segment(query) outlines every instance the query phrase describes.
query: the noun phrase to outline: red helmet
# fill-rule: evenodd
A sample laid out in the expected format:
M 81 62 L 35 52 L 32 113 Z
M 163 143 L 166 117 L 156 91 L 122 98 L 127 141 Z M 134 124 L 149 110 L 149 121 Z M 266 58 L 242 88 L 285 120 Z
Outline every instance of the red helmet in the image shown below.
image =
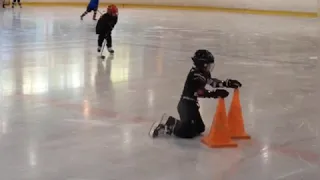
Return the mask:
M 107 9 L 107 13 L 111 14 L 113 16 L 118 16 L 118 7 L 117 9 L 116 5 L 112 4 L 113 5 L 109 5 Z

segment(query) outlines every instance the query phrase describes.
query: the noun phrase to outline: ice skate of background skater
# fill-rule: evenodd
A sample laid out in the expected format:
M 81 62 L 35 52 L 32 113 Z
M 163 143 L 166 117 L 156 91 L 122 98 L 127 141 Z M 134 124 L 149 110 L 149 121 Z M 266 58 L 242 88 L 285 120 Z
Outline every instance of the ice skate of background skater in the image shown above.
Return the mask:
M 13 9 L 15 5 L 17 2 L 19 6 L 21 9 L 22 7 L 21 0 L 13 0 L 12 7 Z
M 110 53 L 114 53 L 114 51 L 112 48 L 112 31 L 117 23 L 118 21 L 118 8 L 114 5 L 109 5 L 107 9 L 107 12 L 100 17 L 97 23 L 96 28 L 96 34 L 98 34 L 98 47 L 97 51 L 100 52 L 103 44 L 103 41 L 106 40 L 106 45 L 109 52 Z
M 93 20 L 97 20 L 96 17 L 99 5 L 99 0 L 90 0 L 90 1 L 85 12 L 80 16 L 81 20 L 83 20 L 83 17 L 92 11 L 94 11 L 93 18 Z
M 236 80 L 228 79 L 226 81 L 222 81 L 218 79 L 211 78 L 211 71 L 214 67 L 215 63 L 214 57 L 210 51 L 203 49 L 199 49 L 201 50 L 197 50 L 192 58 L 194 65 L 189 72 L 184 87 L 180 100 L 177 107 L 180 118 L 179 120 L 171 116 L 163 115 L 160 121 L 154 123 L 151 128 L 149 135 L 154 138 L 160 135 L 174 135 L 180 138 L 193 138 L 202 134 L 205 130 L 205 126 L 201 116 L 199 110 L 198 98 L 224 98 L 229 95 L 228 91 L 222 89 L 218 89 L 211 91 L 205 89 L 206 84 L 208 84 L 214 88 L 238 88 L 242 86 L 240 82 Z

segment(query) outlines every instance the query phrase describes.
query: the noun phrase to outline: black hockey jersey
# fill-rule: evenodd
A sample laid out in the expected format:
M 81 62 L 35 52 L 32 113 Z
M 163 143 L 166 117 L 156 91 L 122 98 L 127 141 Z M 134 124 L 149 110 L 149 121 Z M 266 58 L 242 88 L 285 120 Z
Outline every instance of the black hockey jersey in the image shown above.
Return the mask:
M 112 31 L 115 25 L 117 24 L 118 20 L 118 16 L 113 16 L 107 13 L 106 13 L 102 15 L 99 19 L 96 26 L 96 34 L 105 34 Z
M 211 79 L 211 74 L 209 73 L 206 74 L 197 69 L 193 67 L 189 72 L 189 73 L 185 82 L 184 88 L 182 94 L 182 98 L 185 99 L 193 100 L 197 101 L 197 97 L 200 96 L 201 96 L 205 93 L 208 92 L 205 88 L 206 85 L 209 79 Z
M 222 87 L 224 82 L 220 80 L 215 78 L 212 78 L 210 72 L 203 72 L 198 69 L 194 67 L 189 71 L 189 73 L 185 82 L 184 88 L 182 94 L 182 99 L 192 100 L 197 101 L 197 98 L 200 97 L 204 98 L 209 97 L 214 97 L 214 96 L 213 92 L 211 92 L 205 89 L 205 87 L 207 84 L 214 88 Z

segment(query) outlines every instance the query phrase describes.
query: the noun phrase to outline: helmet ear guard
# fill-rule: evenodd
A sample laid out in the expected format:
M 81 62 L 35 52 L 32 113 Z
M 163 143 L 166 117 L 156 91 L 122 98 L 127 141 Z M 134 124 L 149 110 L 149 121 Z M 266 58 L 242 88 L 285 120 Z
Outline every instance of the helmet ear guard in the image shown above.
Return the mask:
M 208 72 L 212 72 L 215 66 L 215 63 L 211 63 L 207 64 L 207 68 L 206 66 Z

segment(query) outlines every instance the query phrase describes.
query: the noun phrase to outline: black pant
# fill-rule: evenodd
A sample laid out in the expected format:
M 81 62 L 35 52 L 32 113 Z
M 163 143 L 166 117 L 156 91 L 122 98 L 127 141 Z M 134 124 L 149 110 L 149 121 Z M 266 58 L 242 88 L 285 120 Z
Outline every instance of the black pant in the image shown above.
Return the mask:
M 13 0 L 13 4 L 14 3 L 18 2 L 20 5 L 20 0 Z
M 112 46 L 112 41 L 111 32 L 107 33 L 102 33 L 98 35 L 98 46 L 101 47 L 102 47 L 102 45 L 105 38 L 107 42 L 107 48 L 111 48 Z
M 193 138 L 199 135 L 205 131 L 205 125 L 200 114 L 199 109 L 197 102 L 189 100 L 181 99 L 177 107 L 179 115 L 181 120 L 176 120 L 176 124 L 173 132 L 175 136 L 182 138 Z
M 92 7 L 88 5 L 86 10 L 88 13 L 92 11 L 94 11 L 96 13 L 98 9 L 98 7 L 92 8 Z M 19 0 L 19 1 L 20 1 L 21 0 Z

